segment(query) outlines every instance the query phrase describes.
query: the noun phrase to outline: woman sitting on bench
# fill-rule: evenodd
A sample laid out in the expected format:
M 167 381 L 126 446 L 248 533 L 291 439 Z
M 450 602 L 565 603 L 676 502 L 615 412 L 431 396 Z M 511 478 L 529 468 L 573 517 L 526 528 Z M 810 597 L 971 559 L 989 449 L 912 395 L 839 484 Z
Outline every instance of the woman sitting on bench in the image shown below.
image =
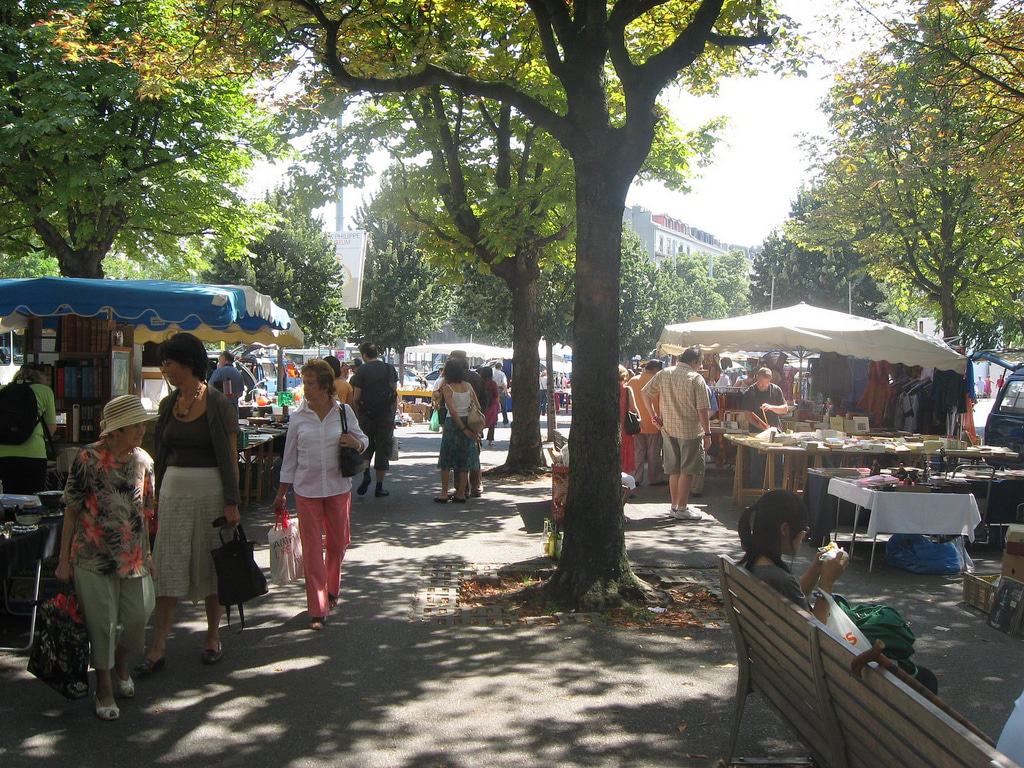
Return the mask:
M 809 530 L 805 505 L 797 496 L 789 491 L 776 490 L 765 493 L 741 515 L 738 525 L 739 538 L 744 551 L 740 564 L 783 596 L 811 612 L 823 623 L 827 623 L 830 607 L 829 602 L 819 596 L 812 609 L 807 596 L 816 587 L 831 594 L 834 583 L 847 567 L 849 559 L 844 551 L 833 559 L 824 559 L 819 555 L 798 580 L 783 560 L 782 555 L 796 555 Z
M 794 493 L 775 489 L 764 494 L 741 515 L 738 525 L 739 538 L 745 553 L 739 562 L 753 575 L 770 586 L 781 595 L 812 613 L 821 622 L 827 624 L 831 607 L 831 602 L 819 595 L 812 608 L 807 596 L 815 589 L 832 594 L 833 585 L 849 565 L 849 558 L 845 551 L 839 550 L 835 556 L 830 557 L 818 552 L 814 561 L 798 580 L 783 560 L 782 555 L 795 555 L 806 538 L 809 530 L 805 505 Z M 927 668 L 911 663 L 906 666 L 908 672 L 933 693 L 937 693 L 938 684 L 936 676 Z M 873 641 L 872 632 L 866 627 L 860 627 L 869 641 Z

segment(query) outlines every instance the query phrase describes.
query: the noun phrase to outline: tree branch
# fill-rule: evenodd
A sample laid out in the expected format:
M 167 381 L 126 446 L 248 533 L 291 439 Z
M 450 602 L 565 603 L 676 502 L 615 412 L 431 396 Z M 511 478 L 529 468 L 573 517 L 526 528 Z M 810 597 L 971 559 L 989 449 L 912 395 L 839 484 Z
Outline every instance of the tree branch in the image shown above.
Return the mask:
M 426 64 L 418 71 L 387 78 L 357 76 L 351 73 L 339 55 L 339 38 L 342 23 L 329 18 L 318 3 L 307 0 L 288 0 L 306 9 L 314 16 L 324 33 L 324 49 L 321 56 L 328 71 L 337 83 L 348 90 L 372 93 L 399 93 L 432 86 L 444 86 L 456 91 L 510 104 L 553 136 L 565 146 L 571 146 L 578 139 L 568 120 L 550 109 L 537 99 L 504 82 L 484 81 L 431 64 Z
M 552 3 L 542 0 L 527 0 L 527 3 L 533 12 L 545 57 L 549 68 L 555 76 L 561 78 L 565 71 L 565 63 L 560 52 L 555 38 L 554 23 L 547 7 Z

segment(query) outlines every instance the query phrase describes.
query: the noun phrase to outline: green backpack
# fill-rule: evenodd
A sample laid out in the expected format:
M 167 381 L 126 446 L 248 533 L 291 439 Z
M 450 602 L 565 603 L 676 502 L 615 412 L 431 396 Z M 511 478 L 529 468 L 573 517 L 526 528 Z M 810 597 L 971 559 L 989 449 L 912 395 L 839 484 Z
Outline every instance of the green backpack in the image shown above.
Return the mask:
M 880 639 L 885 645 L 885 655 L 897 663 L 910 674 L 916 674 L 916 666 L 909 660 L 913 654 L 916 637 L 909 624 L 893 607 L 883 604 L 862 604 L 852 605 L 839 595 L 833 595 L 836 602 L 853 621 L 871 644 Z

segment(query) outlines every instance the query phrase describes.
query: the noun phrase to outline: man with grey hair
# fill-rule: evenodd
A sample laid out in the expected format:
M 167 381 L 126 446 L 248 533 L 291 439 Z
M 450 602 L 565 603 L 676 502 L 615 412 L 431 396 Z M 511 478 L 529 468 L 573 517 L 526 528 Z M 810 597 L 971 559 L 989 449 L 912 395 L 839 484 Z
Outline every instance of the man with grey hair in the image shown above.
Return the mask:
M 660 371 L 643 387 L 642 393 L 652 414 L 653 421 L 662 430 L 664 470 L 669 478 L 672 517 L 681 520 L 699 520 L 704 516 L 688 503 L 693 478 L 703 474 L 705 469 L 705 455 L 711 439 L 710 422 L 710 404 L 706 382 L 697 371 L 701 355 L 699 347 L 692 347 L 685 350 L 674 367 Z

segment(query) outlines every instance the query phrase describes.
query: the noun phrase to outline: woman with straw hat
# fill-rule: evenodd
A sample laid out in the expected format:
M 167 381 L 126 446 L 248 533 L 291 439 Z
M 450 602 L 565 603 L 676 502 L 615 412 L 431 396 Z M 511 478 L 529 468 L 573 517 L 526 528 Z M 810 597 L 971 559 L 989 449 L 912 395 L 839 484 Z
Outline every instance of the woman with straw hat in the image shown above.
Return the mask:
M 64 493 L 65 513 L 57 577 L 60 581 L 73 581 L 84 614 L 91 647 L 91 661 L 96 673 L 95 710 L 101 720 L 116 720 L 120 714 L 114 697 L 131 698 L 135 692 L 128 665 L 129 652 L 141 653 L 145 647 L 145 627 L 155 602 L 147 523 L 154 513 L 154 481 L 152 457 L 139 447 L 145 433 L 145 423 L 155 417 L 147 413 L 138 397 L 126 395 L 114 398 L 103 409 L 100 440 L 81 449 L 72 465 Z M 123 628 L 119 639 L 117 633 L 119 624 Z

